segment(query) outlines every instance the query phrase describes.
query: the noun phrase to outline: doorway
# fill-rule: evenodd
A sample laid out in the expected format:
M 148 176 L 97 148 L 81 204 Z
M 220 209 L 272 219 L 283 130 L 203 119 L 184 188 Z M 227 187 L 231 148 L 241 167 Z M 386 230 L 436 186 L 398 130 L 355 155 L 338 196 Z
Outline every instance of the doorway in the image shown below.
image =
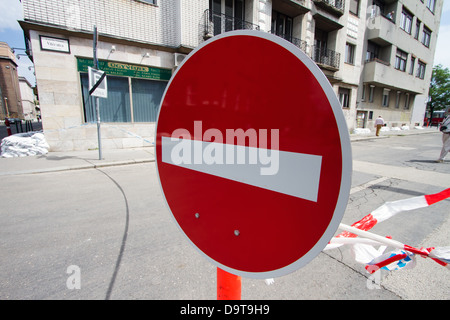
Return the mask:
M 367 123 L 367 111 L 357 111 L 356 120 L 356 127 L 359 128 L 365 128 Z

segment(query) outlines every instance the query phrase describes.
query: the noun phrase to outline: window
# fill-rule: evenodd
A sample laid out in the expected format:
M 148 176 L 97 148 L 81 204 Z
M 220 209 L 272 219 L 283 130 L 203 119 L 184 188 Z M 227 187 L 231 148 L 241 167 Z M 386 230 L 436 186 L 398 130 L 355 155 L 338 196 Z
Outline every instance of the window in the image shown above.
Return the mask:
M 413 17 L 411 13 L 409 11 L 404 8 L 403 9 L 401 16 L 400 27 L 401 28 L 408 33 L 411 34 L 411 30 Z
M 416 58 L 412 55 L 411 54 L 410 67 L 409 74 L 412 75 L 413 75 L 414 71 L 415 64 L 415 60 Z
M 409 93 L 406 93 L 405 96 L 405 102 L 404 109 L 407 110 L 409 109 L 410 100 L 410 96 Z
M 374 92 L 375 86 L 371 85 L 370 84 L 369 95 L 369 101 L 371 104 L 374 100 Z
M 397 91 L 395 104 L 395 108 L 399 108 L 400 104 L 401 91 Z
M 427 5 L 426 5 L 429 10 L 434 13 L 435 7 L 435 5 L 436 1 L 434 0 L 427 0 Z
M 245 29 L 244 24 L 246 23 L 243 21 L 244 13 L 243 0 L 209 0 L 210 20 L 214 26 L 214 35 L 229 31 L 241 29 Z
M 350 7 L 349 9 L 350 13 L 355 14 L 353 15 L 359 16 L 359 0 L 350 0 Z
M 156 5 L 156 0 L 139 0 L 139 1 L 148 3 Z
M 350 89 L 340 87 L 339 90 L 339 100 L 341 104 L 342 108 L 349 108 L 349 107 Z
M 352 64 L 352 65 L 354 64 L 355 46 L 355 45 L 348 43 L 346 43 L 345 56 L 345 63 Z
M 416 27 L 415 34 L 414 38 L 417 40 L 419 39 L 420 29 L 421 22 L 418 18 L 416 21 Z
M 406 69 L 406 65 L 408 54 L 405 52 L 399 49 L 397 49 L 396 57 L 395 62 L 395 69 L 402 71 L 405 71 Z
M 425 75 L 426 64 L 419 60 L 418 62 L 418 66 L 416 76 L 417 77 L 421 79 L 424 79 Z
M 385 0 L 374 0 L 372 1 L 373 5 L 368 7 L 368 8 L 370 11 L 370 16 L 372 17 L 379 16 L 380 14 L 384 16 L 386 12 L 386 7 L 384 1 Z
M 133 109 L 133 116 L 134 122 L 156 122 L 159 106 L 161 102 L 163 94 L 167 84 L 166 82 L 160 81 L 131 78 L 132 95 Z
M 101 122 L 156 122 L 158 110 L 167 82 L 164 81 L 112 76 L 107 75 L 108 91 L 108 97 L 104 99 L 99 99 L 99 105 L 101 118 Z M 86 122 L 96 122 L 95 108 L 95 104 L 89 96 L 88 90 L 89 84 L 87 73 L 81 73 L 81 79 L 84 107 L 85 118 Z M 130 99 L 130 84 L 131 86 L 131 100 Z M 132 100 L 132 107 L 130 101 Z
M 366 56 L 366 61 L 371 61 L 377 59 L 379 54 L 380 48 L 380 46 L 371 41 L 368 41 Z
M 292 42 L 293 20 L 293 19 L 285 15 L 275 11 L 273 11 L 272 15 L 272 19 L 271 32 L 287 40 Z
M 130 102 L 128 78 L 124 77 L 116 77 L 107 75 L 107 79 L 108 97 L 103 99 L 99 99 L 100 118 L 102 122 L 131 122 L 131 115 Z M 85 110 L 85 116 L 86 122 L 96 122 L 95 105 L 89 95 L 89 83 L 87 74 L 81 74 L 81 80 Z
M 431 34 L 431 30 L 425 26 L 423 27 L 422 38 L 422 43 L 427 47 L 431 46 L 430 45 Z
M 387 88 L 383 89 L 383 93 L 382 104 L 383 107 L 388 107 L 389 105 L 389 95 L 390 89 L 385 89 Z

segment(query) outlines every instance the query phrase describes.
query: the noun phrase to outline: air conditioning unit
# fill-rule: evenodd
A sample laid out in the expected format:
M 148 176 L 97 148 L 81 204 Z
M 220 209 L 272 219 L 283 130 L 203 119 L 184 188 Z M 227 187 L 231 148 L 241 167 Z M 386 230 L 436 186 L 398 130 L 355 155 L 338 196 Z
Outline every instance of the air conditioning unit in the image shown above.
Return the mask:
M 176 67 L 179 66 L 186 56 L 185 54 L 175 53 L 174 56 L 175 61 L 174 63 Z

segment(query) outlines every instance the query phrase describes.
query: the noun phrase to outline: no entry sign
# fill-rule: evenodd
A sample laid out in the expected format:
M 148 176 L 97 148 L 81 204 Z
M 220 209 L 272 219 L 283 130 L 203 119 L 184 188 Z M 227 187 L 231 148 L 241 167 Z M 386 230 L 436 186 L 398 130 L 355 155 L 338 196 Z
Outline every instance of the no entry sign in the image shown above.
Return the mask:
M 347 127 L 337 98 L 324 74 L 299 48 L 279 37 L 258 31 L 236 31 L 222 34 L 204 43 L 190 53 L 177 70 L 168 85 L 162 101 L 156 129 L 156 162 L 161 187 L 168 206 L 176 222 L 191 243 L 215 265 L 233 274 L 255 278 L 267 278 L 285 275 L 307 264 L 324 248 L 337 229 L 346 207 L 351 183 L 351 149 Z

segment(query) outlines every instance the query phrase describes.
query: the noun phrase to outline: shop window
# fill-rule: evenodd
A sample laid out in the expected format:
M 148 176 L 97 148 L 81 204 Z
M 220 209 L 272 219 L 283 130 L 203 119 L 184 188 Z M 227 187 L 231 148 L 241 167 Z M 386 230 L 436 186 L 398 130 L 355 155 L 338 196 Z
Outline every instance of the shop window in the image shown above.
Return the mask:
M 99 98 L 100 118 L 102 122 L 131 122 L 131 114 L 128 78 L 122 77 L 107 76 L 108 98 Z M 97 120 L 95 112 L 95 99 L 89 96 L 89 83 L 87 74 L 81 74 L 81 80 L 83 96 L 85 116 L 86 122 L 94 122 Z
M 107 75 L 108 98 L 99 98 L 100 117 L 102 122 L 156 122 L 159 108 L 167 82 L 165 81 L 151 80 L 123 77 L 118 77 Z M 89 96 L 88 89 L 88 75 L 85 73 L 81 73 L 81 80 L 85 118 L 85 122 L 94 122 L 97 120 L 95 112 L 95 99 Z
M 134 122 L 156 122 L 157 119 L 158 109 L 162 99 L 163 94 L 167 84 L 166 82 L 161 81 L 138 79 L 132 78 L 131 83 L 132 90 L 133 112 L 133 116 Z

